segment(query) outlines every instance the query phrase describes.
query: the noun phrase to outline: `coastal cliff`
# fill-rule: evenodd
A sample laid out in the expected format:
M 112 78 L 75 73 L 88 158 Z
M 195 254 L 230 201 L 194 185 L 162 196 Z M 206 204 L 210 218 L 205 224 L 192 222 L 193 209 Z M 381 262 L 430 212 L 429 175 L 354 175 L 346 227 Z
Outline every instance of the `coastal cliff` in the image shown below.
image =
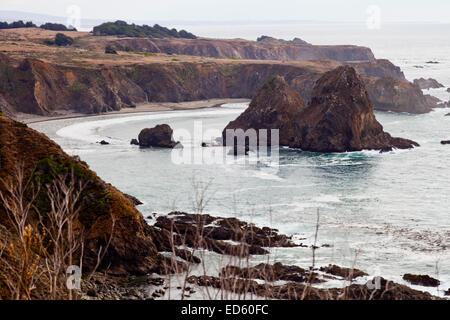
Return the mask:
M 348 61 L 353 61 L 376 60 L 370 48 L 350 45 L 339 45 L 333 46 L 313 45 L 299 39 L 288 41 L 268 37 L 258 41 L 252 41 L 241 39 L 209 39 L 205 38 L 195 39 L 179 39 L 171 38 L 153 39 L 135 38 L 119 39 L 112 41 L 107 44 L 114 46 L 120 50 L 129 50 L 145 52 L 187 55 L 217 58 L 225 58 L 267 60 L 298 61 L 329 59 L 343 62 Z
M 254 94 L 268 78 L 278 75 L 284 77 L 289 85 L 301 94 L 305 102 L 309 101 L 315 83 L 325 73 L 343 64 L 330 60 L 299 62 L 289 64 L 270 62 L 231 62 L 209 61 L 182 62 L 175 61 L 108 66 L 104 65 L 86 66 L 65 65 L 46 62 L 36 59 L 15 59 L 0 53 L 0 109 L 10 115 L 21 113 L 44 115 L 57 115 L 71 113 L 81 113 L 92 114 L 111 111 L 148 102 L 173 102 L 190 101 L 217 98 L 252 98 Z M 402 72 L 386 59 L 351 64 L 363 78 L 368 92 L 376 110 L 415 113 L 426 113 L 436 106 L 436 101 L 423 94 L 420 88 L 405 80 Z

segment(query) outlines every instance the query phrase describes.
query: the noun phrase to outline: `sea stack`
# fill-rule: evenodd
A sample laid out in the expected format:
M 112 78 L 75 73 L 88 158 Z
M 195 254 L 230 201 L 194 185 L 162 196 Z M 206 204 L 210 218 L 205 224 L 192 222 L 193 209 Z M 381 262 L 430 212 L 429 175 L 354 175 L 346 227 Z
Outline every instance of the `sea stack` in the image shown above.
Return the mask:
M 360 151 L 365 149 L 386 151 L 394 148 L 405 149 L 420 145 L 413 141 L 400 138 L 393 138 L 390 134 L 383 131 L 383 127 L 375 118 L 373 104 L 366 90 L 364 83 L 357 74 L 354 68 L 349 66 L 342 66 L 324 74 L 317 82 L 312 94 L 310 105 L 302 113 L 299 119 L 302 134 L 297 137 L 297 141 L 290 146 L 300 148 L 305 151 L 322 152 L 337 152 Z
M 140 147 L 150 147 L 171 148 L 175 148 L 182 147 L 181 143 L 177 142 L 173 140 L 173 130 L 169 125 L 165 124 L 155 126 L 154 128 L 149 128 L 143 129 L 140 133 L 138 138 Z
M 389 134 L 383 131 L 382 125 L 375 119 L 373 103 L 370 99 L 363 82 L 357 74 L 354 68 L 349 66 L 341 66 L 323 75 L 317 82 L 313 91 L 310 104 L 306 107 L 300 94 L 288 86 L 284 80 L 278 77 L 269 80 L 254 97 L 248 109 L 235 120 L 229 123 L 225 129 L 280 129 L 280 145 L 295 148 L 299 148 L 304 151 L 319 152 L 325 153 L 359 151 L 366 149 L 388 151 L 394 148 L 405 149 L 420 145 L 413 141 L 400 138 L 394 138 Z
M 223 133 L 223 138 L 226 139 L 226 129 L 241 129 L 245 130 L 252 129 L 258 130 L 263 129 L 279 129 L 279 133 L 280 145 L 289 145 L 296 134 L 295 129 L 295 117 L 301 113 L 306 107 L 301 95 L 287 84 L 283 78 L 279 76 L 275 76 L 266 81 L 262 88 L 256 93 L 249 106 L 238 118 L 228 124 Z M 267 136 L 270 137 L 270 131 Z

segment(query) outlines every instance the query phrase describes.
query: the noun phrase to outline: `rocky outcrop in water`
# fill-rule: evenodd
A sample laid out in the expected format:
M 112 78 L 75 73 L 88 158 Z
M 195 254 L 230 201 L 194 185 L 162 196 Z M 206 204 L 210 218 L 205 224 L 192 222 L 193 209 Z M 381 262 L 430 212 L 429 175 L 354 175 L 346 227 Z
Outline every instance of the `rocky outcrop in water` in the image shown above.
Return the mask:
M 250 107 L 234 121 L 227 125 L 226 129 L 251 129 L 254 124 L 259 129 L 266 125 L 265 129 L 280 129 L 280 145 L 288 146 L 306 151 L 321 152 L 340 152 L 357 151 L 368 149 L 387 151 L 395 148 L 406 149 L 419 145 L 411 140 L 399 138 L 394 138 L 384 131 L 380 123 L 375 119 L 373 104 L 365 88 L 364 83 L 351 66 L 343 66 L 326 73 L 316 83 L 309 106 L 305 107 L 299 94 L 295 91 L 290 89 L 284 81 L 278 78 L 268 81 L 253 99 Z M 283 114 L 289 109 L 288 115 L 281 117 L 268 117 L 267 114 L 272 115 Z M 223 136 L 227 135 L 224 130 Z M 272 89 L 269 93 L 268 88 Z
M 218 253 L 236 256 L 263 255 L 269 252 L 262 247 L 295 247 L 300 246 L 293 243 L 291 237 L 278 233 L 278 230 L 272 229 L 266 227 L 260 228 L 235 218 L 229 218 L 215 217 L 205 214 L 191 214 L 180 212 L 173 212 L 166 216 L 158 217 L 155 226 L 163 230 L 159 235 L 153 237 L 158 246 L 162 248 L 171 248 L 171 241 L 172 241 L 178 246 L 185 246 L 190 248 L 205 249 Z M 171 238 L 173 233 L 173 241 Z
M 254 280 L 229 277 L 199 276 L 190 276 L 187 280 L 188 283 L 199 286 L 205 286 L 227 291 L 242 296 L 253 296 L 277 300 L 279 299 L 284 300 L 439 300 L 427 292 L 415 290 L 403 285 L 387 280 L 383 278 L 373 279 L 371 283 L 379 283 L 379 288 L 371 289 L 365 284 L 354 284 L 341 288 L 315 288 L 302 283 L 293 282 L 289 282 L 285 284 L 260 283 Z
M 180 143 L 173 140 L 173 130 L 169 125 L 165 124 L 155 126 L 154 128 L 149 128 L 143 129 L 140 133 L 138 138 L 140 147 L 152 147 L 169 148 L 182 147 Z
M 437 287 L 440 285 L 440 281 L 431 277 L 427 275 L 422 275 L 404 274 L 402 279 L 414 285 L 418 285 L 428 287 Z
M 259 130 L 262 129 L 278 129 L 279 133 L 280 145 L 288 145 L 293 142 L 292 139 L 296 134 L 296 128 L 295 123 L 297 115 L 307 107 L 300 94 L 290 87 L 282 77 L 277 76 L 268 80 L 256 94 L 246 111 L 240 115 L 237 119 L 229 123 L 223 132 L 224 144 L 226 144 L 226 130 L 239 128 L 244 130 L 251 129 Z M 270 144 L 270 132 L 269 130 L 267 136 Z
M 431 78 L 427 79 L 422 78 L 418 79 L 414 79 L 413 83 L 418 86 L 422 89 L 441 88 L 445 87 L 444 86 L 436 80 Z
M 419 145 L 411 140 L 399 138 L 393 138 L 387 133 L 383 131 L 383 127 L 375 118 L 373 105 L 363 82 L 352 67 L 344 66 L 328 72 L 321 77 L 314 88 L 309 106 L 299 115 L 299 132 L 295 141 L 290 146 L 300 148 L 305 151 L 324 152 L 336 152 L 357 151 L 365 149 L 386 151 L 395 148 L 403 149 L 412 148 Z

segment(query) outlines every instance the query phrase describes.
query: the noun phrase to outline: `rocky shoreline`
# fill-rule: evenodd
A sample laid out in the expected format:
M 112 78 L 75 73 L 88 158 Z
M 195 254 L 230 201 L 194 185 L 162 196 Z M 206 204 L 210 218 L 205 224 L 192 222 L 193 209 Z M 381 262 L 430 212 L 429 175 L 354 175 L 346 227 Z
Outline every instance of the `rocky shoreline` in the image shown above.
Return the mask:
M 335 265 L 302 268 L 295 265 L 285 265 L 281 263 L 250 265 L 242 259 L 241 266 L 224 264 L 217 275 L 202 273 L 189 274 L 184 271 L 170 275 L 163 276 L 155 274 L 136 277 L 115 278 L 96 275 L 88 281 L 83 281 L 81 299 L 90 300 L 146 300 L 174 298 L 193 299 L 208 299 L 206 291 L 213 290 L 218 294 L 246 299 L 333 300 L 435 300 L 443 299 L 426 292 L 413 289 L 403 284 L 399 284 L 380 277 L 372 277 L 363 271 L 355 268 L 346 268 Z M 228 218 L 174 212 L 155 219 L 155 228 L 161 232 L 163 240 L 155 238 L 158 251 L 172 254 L 172 259 L 180 259 L 189 264 L 202 265 L 201 259 L 192 260 L 192 252 L 196 251 L 199 256 L 203 250 L 210 250 L 221 255 L 236 255 L 236 246 L 246 246 L 250 243 L 268 246 L 297 246 L 290 242 L 290 237 L 278 234 L 276 230 L 265 227 L 260 228 L 234 218 Z M 438 287 L 438 281 L 428 276 L 405 274 L 403 279 L 415 285 Z M 341 287 L 325 288 L 321 285 L 329 281 L 342 282 Z M 268 254 L 268 252 L 239 250 L 246 255 Z M 180 234 L 188 239 L 194 234 L 198 235 L 194 242 L 190 240 L 179 242 Z M 172 245 L 167 230 L 173 230 L 177 235 Z M 192 251 L 189 256 L 176 252 L 181 244 L 186 249 L 182 249 L 186 252 Z M 207 224 L 204 234 L 199 235 L 197 230 L 204 230 Z M 210 240 L 204 241 L 205 245 L 197 245 L 203 241 L 203 237 Z M 175 285 L 171 279 L 179 277 Z M 233 239 L 233 243 L 224 242 Z M 220 247 L 214 244 L 220 242 Z

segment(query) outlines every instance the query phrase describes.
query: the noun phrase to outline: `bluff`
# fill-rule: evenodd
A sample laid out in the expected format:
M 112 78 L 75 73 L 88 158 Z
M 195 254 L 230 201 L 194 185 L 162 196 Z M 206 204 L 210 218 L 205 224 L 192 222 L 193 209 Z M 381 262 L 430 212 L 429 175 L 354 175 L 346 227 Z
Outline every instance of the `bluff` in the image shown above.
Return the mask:
M 356 61 L 375 60 L 373 53 L 369 48 L 365 47 L 346 45 L 327 46 L 323 45 L 313 45 L 298 39 L 288 41 L 271 38 L 266 38 L 260 41 L 252 41 L 241 39 L 210 39 L 206 38 L 192 39 L 165 38 L 157 39 L 145 39 L 127 38 L 114 40 L 106 44 L 114 46 L 120 50 L 131 50 L 135 51 L 172 54 L 176 54 L 207 57 L 264 60 L 301 61 L 311 60 L 328 59 L 344 62 L 345 61 Z
M 280 145 L 316 152 L 338 152 L 359 151 L 365 149 L 369 149 L 386 151 L 394 148 L 407 149 L 419 145 L 411 140 L 399 138 L 394 138 L 384 131 L 380 123 L 375 119 L 373 104 L 369 97 L 363 81 L 357 74 L 354 68 L 347 66 L 342 66 L 324 74 L 317 82 L 313 90 L 310 104 L 306 108 L 299 93 L 289 87 L 287 83 L 281 78 L 270 79 L 257 93 L 251 103 L 249 108 L 234 121 L 230 122 L 225 129 L 280 129 Z M 267 117 L 267 114 L 274 115 L 281 114 L 288 110 L 288 114 L 281 118 L 273 117 Z
M 252 98 L 255 92 L 270 78 L 277 75 L 284 77 L 289 85 L 301 94 L 305 102 L 309 102 L 314 84 L 325 73 L 343 64 L 332 60 L 300 62 L 289 64 L 270 62 L 198 62 L 173 62 L 104 66 L 81 67 L 49 63 L 35 59 L 16 60 L 0 53 L 0 109 L 9 114 L 25 113 L 43 115 L 57 115 L 71 113 L 99 113 L 111 111 L 147 102 L 176 102 L 220 98 Z M 376 110 L 415 113 L 427 113 L 437 106 L 436 101 L 423 94 L 420 88 L 405 80 L 400 70 L 389 62 L 384 60 L 350 64 L 361 74 L 366 86 L 367 90 Z

